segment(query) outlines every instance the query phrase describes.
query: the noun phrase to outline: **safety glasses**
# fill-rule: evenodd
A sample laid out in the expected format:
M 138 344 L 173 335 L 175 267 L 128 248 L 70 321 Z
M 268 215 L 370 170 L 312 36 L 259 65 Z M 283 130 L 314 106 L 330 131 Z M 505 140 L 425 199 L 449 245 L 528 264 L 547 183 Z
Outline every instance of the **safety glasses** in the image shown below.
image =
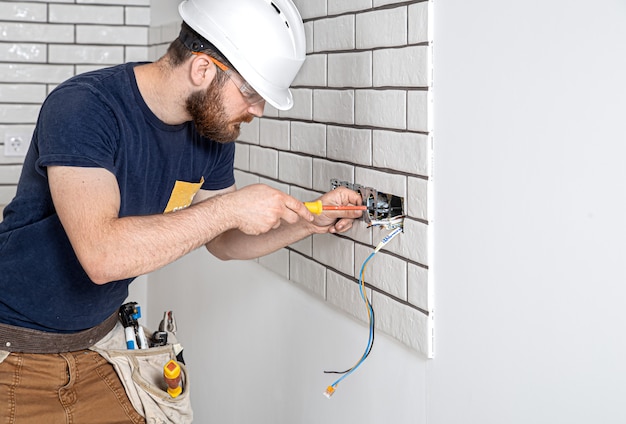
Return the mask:
M 252 86 L 247 82 L 237 73 L 216 59 L 208 55 L 207 56 L 220 70 L 226 74 L 239 90 L 247 103 L 250 105 L 255 105 L 259 103 L 264 100 L 262 96 L 252 88 Z M 199 54 L 199 52 L 194 52 L 194 54 Z

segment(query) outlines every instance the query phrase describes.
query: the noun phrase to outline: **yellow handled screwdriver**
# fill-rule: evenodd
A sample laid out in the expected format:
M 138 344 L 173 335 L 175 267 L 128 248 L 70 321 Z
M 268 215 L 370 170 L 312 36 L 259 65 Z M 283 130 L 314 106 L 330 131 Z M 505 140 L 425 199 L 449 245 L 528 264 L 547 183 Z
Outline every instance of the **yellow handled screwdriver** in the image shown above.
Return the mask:
M 360 210 L 364 211 L 367 210 L 367 206 L 363 205 L 349 205 L 343 206 L 327 205 L 323 205 L 321 199 L 313 202 L 304 202 L 305 207 L 312 213 L 316 215 L 320 215 L 324 210 L 337 210 L 341 211 L 352 210 Z
M 163 369 L 164 373 L 164 378 L 167 385 L 167 391 L 172 398 L 176 398 L 182 393 L 181 380 L 181 369 L 179 364 L 174 360 L 169 360 L 165 365 Z

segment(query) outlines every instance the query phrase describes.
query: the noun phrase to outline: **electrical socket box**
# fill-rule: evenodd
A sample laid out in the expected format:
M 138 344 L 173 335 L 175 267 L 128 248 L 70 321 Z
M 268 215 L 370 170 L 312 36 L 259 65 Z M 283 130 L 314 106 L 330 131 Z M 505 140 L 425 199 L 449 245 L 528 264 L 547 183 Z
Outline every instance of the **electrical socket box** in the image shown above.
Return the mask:
M 331 188 L 334 189 L 338 187 L 343 186 L 355 191 L 362 196 L 363 205 L 367 205 L 367 213 L 363 215 L 364 219 L 368 224 L 368 226 L 381 226 L 392 229 L 403 226 L 404 216 L 404 198 L 379 191 L 377 189 L 343 181 L 336 179 L 331 179 Z
M 23 132 L 6 132 L 4 138 L 4 155 L 6 156 L 21 157 L 25 156 L 30 144 L 30 134 Z

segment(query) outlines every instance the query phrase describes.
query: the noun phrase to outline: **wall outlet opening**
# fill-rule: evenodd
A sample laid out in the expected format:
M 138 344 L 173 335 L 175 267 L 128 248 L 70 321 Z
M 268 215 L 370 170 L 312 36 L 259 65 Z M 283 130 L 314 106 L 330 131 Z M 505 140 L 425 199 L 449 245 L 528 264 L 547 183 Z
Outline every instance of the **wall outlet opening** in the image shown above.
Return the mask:
M 380 226 L 391 229 L 403 226 L 404 216 L 404 198 L 402 197 L 380 191 L 374 188 L 335 179 L 331 179 L 331 188 L 334 189 L 341 186 L 346 187 L 359 193 L 362 198 L 363 204 L 367 206 L 367 212 L 362 216 L 369 226 Z

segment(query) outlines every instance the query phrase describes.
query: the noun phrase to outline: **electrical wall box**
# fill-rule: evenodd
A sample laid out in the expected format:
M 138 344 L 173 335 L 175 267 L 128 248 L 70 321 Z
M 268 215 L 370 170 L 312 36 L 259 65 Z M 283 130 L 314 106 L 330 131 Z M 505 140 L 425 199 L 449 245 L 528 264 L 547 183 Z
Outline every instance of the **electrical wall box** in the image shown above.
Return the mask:
M 403 226 L 404 214 L 404 198 L 379 191 L 377 189 L 343 181 L 336 179 L 331 179 L 331 188 L 334 189 L 341 186 L 346 187 L 359 193 L 362 198 L 363 204 L 367 206 L 367 213 L 363 215 L 364 219 L 368 224 L 368 226 L 382 226 L 388 228 L 395 228 Z

